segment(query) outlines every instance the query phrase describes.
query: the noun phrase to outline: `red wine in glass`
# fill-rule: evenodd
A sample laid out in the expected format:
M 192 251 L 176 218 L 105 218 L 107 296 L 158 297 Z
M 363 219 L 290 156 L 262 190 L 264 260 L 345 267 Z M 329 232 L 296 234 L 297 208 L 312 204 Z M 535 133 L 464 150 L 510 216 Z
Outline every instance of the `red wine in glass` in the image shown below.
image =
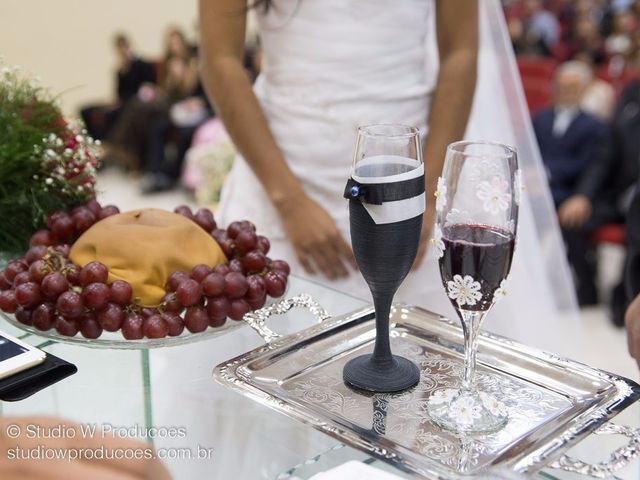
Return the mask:
M 455 275 L 470 276 L 476 281 L 480 283 L 480 290 L 481 298 L 473 304 L 468 304 L 460 307 L 470 311 L 487 311 L 492 304 L 495 291 L 499 288 L 501 283 L 508 275 L 511 266 L 515 242 L 514 235 L 510 232 L 492 226 L 461 224 L 448 225 L 443 228 L 444 255 L 439 260 L 442 280 L 446 290 L 449 281 L 453 280 Z M 452 300 L 455 308 L 457 300 Z

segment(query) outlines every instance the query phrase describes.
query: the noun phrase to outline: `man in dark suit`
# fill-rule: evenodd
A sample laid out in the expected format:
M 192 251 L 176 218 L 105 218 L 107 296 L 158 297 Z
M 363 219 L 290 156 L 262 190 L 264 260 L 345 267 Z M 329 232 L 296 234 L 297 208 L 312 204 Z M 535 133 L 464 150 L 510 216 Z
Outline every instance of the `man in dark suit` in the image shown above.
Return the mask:
M 554 105 L 536 115 L 533 122 L 543 161 L 547 170 L 550 187 L 567 247 L 568 260 L 574 271 L 579 302 L 581 306 L 596 304 L 598 300 L 595 282 L 596 270 L 596 259 L 595 250 L 590 239 L 592 231 L 598 226 L 607 222 L 609 217 L 606 213 L 594 210 L 586 193 L 587 178 L 585 174 L 597 159 L 607 132 L 607 127 L 595 117 L 581 111 L 579 106 L 582 94 L 592 78 L 592 73 L 586 65 L 580 62 L 568 62 L 557 68 L 554 87 Z

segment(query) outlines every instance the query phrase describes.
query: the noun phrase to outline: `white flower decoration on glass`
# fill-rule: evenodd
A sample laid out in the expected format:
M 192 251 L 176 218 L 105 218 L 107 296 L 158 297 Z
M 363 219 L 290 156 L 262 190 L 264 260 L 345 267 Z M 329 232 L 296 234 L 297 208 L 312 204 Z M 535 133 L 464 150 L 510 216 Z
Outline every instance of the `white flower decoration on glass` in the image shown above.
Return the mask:
M 449 403 L 457 394 L 459 390 L 453 389 L 441 389 L 432 393 L 429 398 L 428 403 L 435 405 L 446 403 Z
M 474 159 L 469 172 L 468 177 L 469 181 L 474 183 L 478 183 L 483 180 L 495 176 L 499 176 L 501 171 L 500 165 L 498 163 L 490 161 L 486 159 Z
M 515 233 L 515 223 L 513 219 L 510 219 L 507 223 L 507 230 L 511 233 Z
M 435 249 L 437 258 L 441 258 L 444 254 L 445 249 L 445 245 L 443 239 L 442 231 L 437 224 L 434 227 L 434 233 L 433 237 L 431 241 Z
M 441 212 L 447 204 L 447 200 L 446 196 L 447 192 L 447 187 L 445 183 L 445 179 L 439 176 L 437 184 L 437 189 L 434 195 L 436 198 L 436 211 Z
M 493 214 L 497 214 L 501 211 L 506 211 L 509 207 L 509 203 L 511 199 L 511 195 L 508 182 L 497 176 L 491 179 L 491 181 L 484 181 L 479 184 L 476 195 L 479 199 L 483 201 L 483 209 Z
M 477 404 L 472 397 L 463 396 L 451 404 L 450 410 L 448 416 L 455 419 L 457 423 L 464 425 L 469 425 L 473 424 L 473 421 L 481 416 L 482 406 Z
M 517 169 L 514 174 L 514 200 L 517 205 L 521 204 L 520 203 L 521 197 L 521 193 L 525 190 L 522 178 L 522 173 L 520 169 Z
M 495 303 L 507 295 L 508 292 L 506 288 L 506 280 L 502 280 L 498 288 L 494 291 L 493 302 L 494 303 Z
M 498 416 L 503 417 L 507 416 L 508 412 L 506 405 L 498 400 L 492 396 L 484 392 L 479 392 L 480 398 L 485 409 L 489 411 L 492 414 Z
M 448 295 L 450 299 L 455 300 L 460 307 L 466 305 L 473 306 L 482 298 L 482 294 L 480 291 L 481 286 L 479 282 L 475 281 L 470 275 L 463 276 L 455 274 L 452 281 L 448 281 L 447 284 Z

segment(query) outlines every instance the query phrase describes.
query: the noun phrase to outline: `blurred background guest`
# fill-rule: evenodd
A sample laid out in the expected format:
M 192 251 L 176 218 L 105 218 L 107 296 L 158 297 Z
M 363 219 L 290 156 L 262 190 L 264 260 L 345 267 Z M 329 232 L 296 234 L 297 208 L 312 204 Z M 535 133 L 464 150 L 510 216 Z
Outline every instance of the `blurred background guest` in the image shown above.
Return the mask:
M 126 103 L 136 95 L 142 86 L 147 84 L 151 85 L 155 84 L 156 78 L 154 66 L 148 61 L 142 58 L 134 52 L 127 36 L 121 32 L 114 36 L 114 44 L 118 65 L 116 73 L 116 100 L 110 104 L 89 105 L 81 109 L 81 116 L 90 135 L 95 139 L 103 140 L 108 135 L 123 109 Z
M 147 86 L 139 91 L 136 97 L 127 105 L 109 137 L 110 146 L 115 149 L 122 163 L 129 168 L 144 173 L 142 188 L 144 192 L 160 191 L 170 188 L 176 183 L 184 156 L 195 130 L 211 113 L 199 82 L 197 60 L 194 47 L 189 44 L 183 32 L 175 27 L 168 31 L 165 42 L 165 54 L 160 69 L 160 81 L 157 87 Z M 169 144 L 173 147 L 171 158 L 168 158 Z
M 588 66 L 581 62 L 573 61 L 561 65 L 556 72 L 554 91 L 553 106 L 540 112 L 534 119 L 533 124 L 540 148 L 543 161 L 547 169 L 552 194 L 567 247 L 568 259 L 573 269 L 577 286 L 578 300 L 581 306 L 597 304 L 598 298 L 595 282 L 596 260 L 595 250 L 590 241 L 590 234 L 596 226 L 604 221 L 596 215 L 592 215 L 591 205 L 581 192 L 584 173 L 593 161 L 602 144 L 607 127 L 595 117 L 581 110 L 580 105 L 583 93 L 592 81 L 592 73 Z

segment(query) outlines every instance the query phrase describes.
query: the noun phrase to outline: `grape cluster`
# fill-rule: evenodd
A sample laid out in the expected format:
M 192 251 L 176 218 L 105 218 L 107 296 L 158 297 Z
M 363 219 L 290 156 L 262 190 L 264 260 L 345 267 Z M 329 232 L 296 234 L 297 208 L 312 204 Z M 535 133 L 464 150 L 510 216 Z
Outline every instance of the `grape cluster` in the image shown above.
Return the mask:
M 175 272 L 170 275 L 165 285 L 166 293 L 161 304 L 153 308 L 138 306 L 129 282 L 118 280 L 108 283 L 108 267 L 94 260 L 81 268 L 68 259 L 71 244 L 97 221 L 120 212 L 115 206 L 102 207 L 95 199 L 77 208 L 68 213 L 59 211 L 48 216 L 48 229 L 36 232 L 31 239 L 31 247 L 22 258 L 12 260 L 0 274 L 0 310 L 15 314 L 17 321 L 44 331 L 55 329 L 60 335 L 73 336 L 79 334 L 90 339 L 98 338 L 104 331 L 113 332 L 120 331 L 125 339 L 159 338 L 181 335 L 185 329 L 194 334 L 224 325 L 227 319 L 241 320 L 247 312 L 264 307 L 267 296 L 280 297 L 284 293 L 290 269 L 286 262 L 267 258 L 270 247 L 268 239 L 256 234 L 254 225 L 247 221 L 233 222 L 226 230 L 218 229 L 211 210 L 201 209 L 194 214 L 188 206 L 179 206 L 174 211 L 195 222 L 216 240 L 229 260 L 227 264 L 212 266 L 202 264 L 194 266 L 190 272 Z

